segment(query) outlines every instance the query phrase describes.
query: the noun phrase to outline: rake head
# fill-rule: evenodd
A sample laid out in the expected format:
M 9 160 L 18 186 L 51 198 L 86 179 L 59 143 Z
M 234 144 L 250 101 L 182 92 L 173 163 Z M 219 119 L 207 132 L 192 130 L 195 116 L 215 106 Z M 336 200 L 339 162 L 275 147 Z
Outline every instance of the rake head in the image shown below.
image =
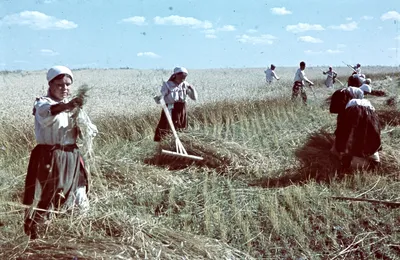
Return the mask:
M 183 158 L 188 159 L 195 160 L 199 161 L 204 159 L 203 158 L 198 156 L 186 154 L 184 153 L 176 152 L 165 150 L 161 150 L 161 154 L 167 155 L 170 156 L 177 158 Z

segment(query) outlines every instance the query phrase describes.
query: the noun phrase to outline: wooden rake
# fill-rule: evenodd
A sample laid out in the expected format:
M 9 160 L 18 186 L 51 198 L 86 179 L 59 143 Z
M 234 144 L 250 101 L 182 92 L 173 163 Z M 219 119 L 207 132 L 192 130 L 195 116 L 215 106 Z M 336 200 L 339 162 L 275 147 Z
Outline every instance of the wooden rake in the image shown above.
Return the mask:
M 171 129 L 173 133 L 175 140 L 176 147 L 176 151 L 170 151 L 162 149 L 160 153 L 167 155 L 180 158 L 185 158 L 193 160 L 203 160 L 203 158 L 198 156 L 190 155 L 189 155 L 184 147 L 181 142 L 178 136 L 175 128 L 169 111 L 167 107 L 163 97 L 161 97 L 159 101 L 163 109 L 169 123 Z

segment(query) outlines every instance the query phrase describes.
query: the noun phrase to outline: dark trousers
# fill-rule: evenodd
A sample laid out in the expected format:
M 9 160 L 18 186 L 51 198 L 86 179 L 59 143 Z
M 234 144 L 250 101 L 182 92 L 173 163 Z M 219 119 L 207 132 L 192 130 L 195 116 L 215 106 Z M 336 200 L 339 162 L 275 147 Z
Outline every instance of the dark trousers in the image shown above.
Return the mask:
M 292 91 L 292 96 L 291 100 L 294 101 L 297 97 L 300 94 L 302 98 L 304 104 L 305 103 L 307 102 L 307 95 L 305 89 L 304 91 L 304 87 L 301 82 L 296 81 L 293 86 Z

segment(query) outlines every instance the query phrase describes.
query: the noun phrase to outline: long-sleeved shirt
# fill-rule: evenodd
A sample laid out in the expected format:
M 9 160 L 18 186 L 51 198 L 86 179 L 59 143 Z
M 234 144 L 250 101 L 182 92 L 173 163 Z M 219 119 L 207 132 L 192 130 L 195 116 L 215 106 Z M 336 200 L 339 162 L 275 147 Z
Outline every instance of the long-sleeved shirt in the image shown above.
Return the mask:
M 329 71 L 324 72 L 326 71 L 323 72 L 324 75 L 328 75 L 326 81 L 325 79 L 325 83 L 326 87 L 333 87 L 334 81 L 333 83 L 333 79 L 337 76 L 337 73 L 336 72 L 332 70 L 327 70 Z
M 268 69 L 264 71 L 266 75 L 266 79 L 267 83 L 271 83 L 275 77 L 276 80 L 279 80 L 279 78 L 276 74 L 275 71 L 270 68 L 268 68 Z
M 172 81 L 167 81 L 162 85 L 161 89 L 161 93 L 164 98 L 165 103 L 168 104 L 172 104 L 176 102 L 186 102 L 188 96 L 193 100 L 197 100 L 198 96 L 197 92 L 194 87 L 185 81 L 178 85 L 177 85 Z
M 353 68 L 354 72 L 358 73 L 356 74 L 361 74 L 361 67 L 354 66 Z
M 298 81 L 296 82 L 301 82 L 302 84 L 303 85 L 304 85 L 304 81 L 305 81 L 311 84 L 312 83 L 305 75 L 304 70 L 301 70 L 300 68 L 296 71 L 294 79 L 294 82 Z
M 50 106 L 61 103 L 54 100 L 51 97 L 45 96 L 37 99 L 34 104 L 35 128 L 36 144 L 40 144 L 57 145 L 55 144 L 66 145 L 75 144 L 78 138 L 79 130 L 75 125 L 75 123 L 72 118 L 72 112 L 68 111 L 64 111 L 56 115 L 51 115 Z M 91 123 L 87 115 L 82 111 L 80 111 L 77 120 L 84 120 L 87 125 L 89 126 L 92 131 L 93 136 L 97 134 L 97 127 Z

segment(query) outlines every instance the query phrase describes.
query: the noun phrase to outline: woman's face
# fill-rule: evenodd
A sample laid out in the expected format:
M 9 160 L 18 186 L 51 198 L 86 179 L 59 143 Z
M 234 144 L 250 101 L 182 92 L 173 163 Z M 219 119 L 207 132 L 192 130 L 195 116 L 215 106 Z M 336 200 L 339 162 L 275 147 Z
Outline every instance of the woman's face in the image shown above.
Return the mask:
M 175 75 L 175 81 L 178 85 L 179 84 L 186 80 L 187 75 L 186 73 L 181 72 L 176 74 Z
M 49 84 L 50 88 L 49 87 L 50 93 L 54 98 L 55 98 L 60 101 L 69 96 L 70 94 L 71 87 L 72 81 L 68 76 L 64 76 L 63 78 L 57 79 L 52 80 Z

